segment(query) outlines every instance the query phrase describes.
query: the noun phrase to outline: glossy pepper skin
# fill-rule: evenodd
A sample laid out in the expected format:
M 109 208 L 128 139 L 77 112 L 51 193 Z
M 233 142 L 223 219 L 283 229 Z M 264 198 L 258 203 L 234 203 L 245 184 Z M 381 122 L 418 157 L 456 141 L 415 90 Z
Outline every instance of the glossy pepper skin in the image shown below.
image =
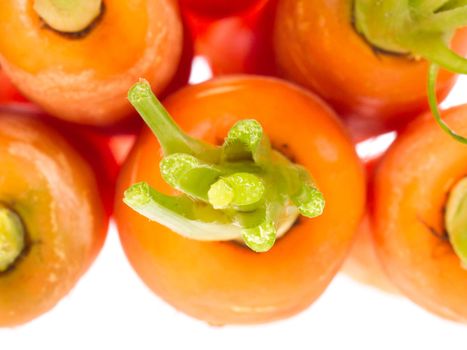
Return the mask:
M 184 238 L 134 212 L 121 201 L 125 188 L 139 181 L 146 181 L 161 192 L 174 193 L 163 180 L 157 168 L 161 155 L 159 144 L 148 129 L 143 131 L 123 168 L 118 181 L 115 213 L 121 241 L 127 256 L 137 273 L 153 291 L 181 311 L 212 324 L 262 323 L 288 317 L 306 308 L 322 293 L 339 268 L 350 246 L 354 232 L 363 212 L 365 193 L 363 172 L 351 142 L 335 115 L 318 98 L 293 85 L 276 79 L 251 76 L 234 76 L 216 79 L 180 90 L 165 101 L 165 106 L 182 129 L 193 136 L 214 144 L 221 143 L 230 127 L 239 119 L 254 118 L 259 122 L 275 148 L 309 170 L 327 201 L 323 216 L 312 219 L 300 218 L 286 234 L 278 240 L 269 252 L 258 254 L 236 242 L 203 242 Z
M 340 115 L 344 116 L 356 135 L 370 135 L 400 127 L 410 121 L 410 116 L 415 116 L 428 109 L 426 80 L 428 64 L 423 60 L 413 59 L 406 55 L 388 53 L 376 49 L 354 29 L 352 14 L 352 1 L 346 0 L 329 1 L 321 0 L 279 0 L 277 9 L 275 33 L 275 48 L 277 61 L 281 75 L 311 89 L 331 104 Z M 437 87 L 438 99 L 445 97 L 455 82 L 453 75 L 442 71 L 439 76 Z M 467 29 L 459 30 L 452 43 L 453 50 L 462 55 L 467 51 Z
M 372 218 L 377 252 L 389 277 L 402 293 L 421 306 L 440 316 L 465 323 L 467 319 L 467 270 L 461 266 L 461 261 L 454 251 L 445 227 L 444 218 L 447 199 L 454 185 L 467 174 L 467 148 L 444 133 L 432 119 L 431 115 L 424 115 L 408 127 L 392 145 L 377 171 L 374 190 L 374 207 Z M 446 123 L 463 134 L 467 134 L 467 106 L 463 105 L 443 112 L 443 117 Z
M 25 247 L 21 254 L 7 270 L 0 273 L 0 327 L 11 327 L 25 323 L 47 312 L 69 292 L 89 267 L 103 245 L 106 233 L 108 221 L 93 172 L 90 167 L 76 151 L 55 131 L 36 119 L 18 115 L 4 113 L 0 114 L 0 165 L 3 170 L 0 179 L 0 203 L 13 210 L 20 217 L 25 229 Z
M 101 18 L 87 34 L 77 37 L 61 34 L 47 28 L 33 8 L 32 1 L 15 1 L 1 1 L 0 8 L 0 63 L 15 85 L 31 100 L 38 104 L 50 114 L 65 120 L 91 125 L 111 125 L 130 115 L 133 110 L 126 99 L 126 93 L 131 84 L 140 77 L 144 77 L 151 82 L 156 91 L 160 92 L 167 86 L 177 69 L 183 45 L 181 20 L 175 0 L 143 0 L 129 1 L 119 0 L 105 1 Z

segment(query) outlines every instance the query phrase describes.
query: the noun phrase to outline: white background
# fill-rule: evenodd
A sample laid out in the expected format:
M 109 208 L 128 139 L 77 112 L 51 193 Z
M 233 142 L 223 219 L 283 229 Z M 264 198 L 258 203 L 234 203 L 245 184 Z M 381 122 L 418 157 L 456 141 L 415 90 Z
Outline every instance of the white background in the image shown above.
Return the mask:
M 120 246 L 116 229 L 112 224 L 104 249 L 90 270 L 80 281 L 73 291 L 50 312 L 21 327 L 0 330 L 0 350 L 69 349 L 210 349 L 369 349 L 373 350 L 394 349 L 467 349 L 467 327 L 443 320 L 426 312 L 402 297 L 387 294 L 356 283 L 345 276 L 336 277 L 323 296 L 306 311 L 290 319 L 265 325 L 244 327 L 236 326 L 212 327 L 200 321 L 192 319 L 176 311 L 148 290 L 135 274 L 126 259 Z M 443 106 L 467 102 L 467 79 L 463 76 Z M 198 74 L 192 81 L 204 80 L 201 66 Z

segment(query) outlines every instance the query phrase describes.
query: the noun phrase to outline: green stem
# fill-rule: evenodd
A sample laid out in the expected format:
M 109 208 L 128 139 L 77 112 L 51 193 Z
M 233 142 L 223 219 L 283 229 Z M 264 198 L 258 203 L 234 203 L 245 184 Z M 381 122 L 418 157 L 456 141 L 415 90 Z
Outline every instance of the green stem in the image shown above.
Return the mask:
M 460 7 L 465 6 L 467 5 L 467 0 L 450 0 L 446 2 L 445 3 L 439 10 L 440 11 L 450 10 L 456 8 Z
M 235 209 L 239 211 L 251 211 L 258 208 L 265 192 L 265 187 L 263 181 L 256 175 L 248 173 L 236 173 L 229 176 L 221 178 L 211 185 L 208 193 L 209 201 L 214 208 L 219 209 Z
M 101 13 L 102 5 L 102 0 L 34 0 L 33 8 L 37 14 L 41 17 L 48 26 L 57 31 L 65 33 L 77 33 L 87 29 Z
M 223 146 L 223 158 L 225 161 L 254 160 L 256 163 L 267 162 L 271 149 L 268 138 L 263 133 L 261 125 L 255 120 L 241 120 L 234 125 L 229 131 Z
M 199 160 L 195 157 L 191 155 L 183 153 L 176 153 L 164 157 L 160 163 L 160 169 L 163 179 L 174 188 L 195 198 L 208 203 L 208 192 L 213 183 L 223 174 L 222 170 L 217 166 L 205 163 Z
M 156 221 L 185 237 L 198 240 L 213 240 L 213 234 L 218 241 L 237 239 L 240 233 L 240 228 L 230 224 L 230 219 L 227 215 L 220 211 L 216 211 L 209 206 L 195 201 L 184 195 L 176 197 L 164 195 L 151 187 L 146 183 L 142 182 L 134 185 L 127 189 L 124 195 L 124 202 L 133 209 L 142 215 L 154 221 Z
M 420 27 L 432 31 L 438 31 L 443 32 L 456 30 L 454 29 L 467 25 L 467 6 L 464 6 L 443 11 L 435 14 L 430 18 L 425 21 L 422 20 L 420 23 Z
M 25 245 L 25 233 L 23 225 L 20 219 L 16 213 L 7 207 L 0 206 L 0 272 L 4 271 L 10 267 L 22 253 Z
M 274 245 L 276 238 L 276 230 L 274 222 L 267 219 L 259 225 L 253 228 L 247 228 L 242 231 L 242 237 L 246 245 L 251 249 L 257 252 L 265 252 L 269 250 Z
M 423 12 L 434 12 L 443 7 L 448 1 L 449 0 L 412 0 L 410 4 L 411 4 L 411 6 L 416 8 Z
M 456 254 L 459 258 L 463 266 L 467 268 L 467 177 L 460 180 L 453 188 L 450 193 L 446 207 L 445 220 L 445 224 L 449 235 L 450 241 Z
M 287 231 L 300 213 L 309 217 L 320 215 L 324 207 L 324 198 L 312 181 L 308 173 L 302 168 L 292 163 L 282 155 L 271 149 L 269 139 L 263 132 L 261 125 L 255 120 L 243 120 L 238 122 L 231 128 L 225 141 L 220 147 L 204 143 L 189 136 L 180 129 L 154 95 L 146 81 L 141 81 L 130 89 L 129 99 L 159 140 L 164 156 L 160 163 L 160 171 L 163 179 L 171 186 L 183 194 L 174 197 L 165 195 L 152 188 L 146 182 L 132 185 L 124 194 L 124 202 L 139 213 L 168 227 L 180 235 L 193 239 L 214 241 L 231 240 L 241 240 L 255 252 L 264 252 L 270 249 L 278 237 Z
M 357 30 L 374 46 L 390 52 L 407 54 L 417 58 L 421 57 L 431 63 L 428 79 L 428 95 L 430 106 L 434 116 L 438 123 L 446 132 L 459 141 L 464 142 L 465 138 L 452 131 L 440 118 L 435 93 L 435 83 L 438 66 L 455 73 L 467 74 L 467 59 L 459 55 L 450 49 L 448 44 L 456 29 L 465 26 L 467 22 L 467 0 L 461 0 L 403 0 L 355 0 L 355 25 Z
M 425 57 L 428 61 L 436 64 L 450 71 L 462 74 L 467 74 L 467 59 L 460 56 L 448 48 L 445 44 L 445 39 L 440 34 L 436 35 L 422 33 L 406 39 L 408 44 L 410 44 L 413 48 L 417 50 L 418 55 Z
M 190 154 L 209 161 L 216 160 L 221 154 L 215 147 L 195 139 L 185 134 L 178 126 L 161 103 L 152 92 L 150 85 L 146 80 L 141 79 L 140 82 L 131 87 L 128 93 L 128 99 L 152 131 L 159 141 L 164 154 L 166 156 L 177 153 L 183 153 Z
M 438 106 L 436 94 L 436 88 L 435 86 L 439 68 L 436 64 L 431 64 L 429 69 L 428 84 L 428 99 L 431 111 L 435 119 L 438 124 L 445 132 L 458 141 L 462 143 L 467 144 L 467 138 L 464 137 L 458 134 L 449 127 L 442 119 Z

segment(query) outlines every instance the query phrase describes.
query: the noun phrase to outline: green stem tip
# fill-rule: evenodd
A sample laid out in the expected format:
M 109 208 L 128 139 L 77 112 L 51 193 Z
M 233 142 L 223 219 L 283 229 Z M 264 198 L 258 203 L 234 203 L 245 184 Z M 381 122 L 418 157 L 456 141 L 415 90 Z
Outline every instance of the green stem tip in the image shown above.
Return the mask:
M 453 138 L 459 142 L 467 145 L 467 138 L 457 133 L 448 126 L 443 120 L 440 113 L 438 106 L 436 94 L 436 88 L 435 86 L 439 68 L 436 64 L 431 64 L 429 68 L 428 85 L 428 89 L 427 89 L 429 105 L 433 116 L 435 120 L 441 128 L 444 131 Z
M 324 206 L 324 198 L 305 170 L 301 167 L 292 163 L 279 153 L 271 149 L 269 140 L 256 120 L 240 120 L 230 130 L 222 146 L 214 146 L 193 138 L 181 130 L 152 92 L 148 82 L 142 80 L 130 89 L 128 96 L 131 103 L 136 108 L 159 141 L 164 155 L 159 165 L 162 177 L 171 187 L 180 192 L 178 196 L 169 196 L 161 193 L 144 182 L 133 185 L 124 193 L 124 202 L 139 213 L 168 227 L 175 232 L 190 239 L 213 241 L 240 240 L 255 252 L 264 252 L 270 249 L 276 240 L 289 229 L 299 214 L 314 218 L 322 213 Z
M 33 7 L 35 11 L 43 20 L 48 26 L 57 31 L 65 33 L 77 33 L 87 29 L 101 13 L 102 5 L 102 0 L 34 0 Z
M 439 67 L 458 74 L 467 74 L 467 59 L 459 55 L 450 49 L 449 44 L 456 30 L 467 25 L 467 0 L 417 0 L 411 1 L 389 0 L 356 0 L 354 14 L 356 28 L 373 46 L 388 52 L 410 55 L 415 58 L 423 58 L 431 64 L 428 75 L 428 97 L 431 111 L 437 122 L 443 130 L 458 141 L 465 143 L 466 139 L 453 131 L 441 120 L 436 99 L 435 81 Z
M 16 213 L 7 207 L 0 206 L 0 272 L 2 272 L 9 268 L 16 260 L 20 255 L 24 248 L 25 244 L 25 234 L 23 225 L 20 219 Z
M 214 208 L 219 209 L 228 209 L 226 208 L 236 209 L 242 211 L 252 211 L 258 207 L 264 195 L 265 189 L 263 181 L 256 175 L 248 173 L 234 173 L 234 174 L 221 178 L 211 185 L 208 194 L 209 201 Z
M 449 195 L 445 215 L 445 225 L 449 235 L 450 241 L 455 252 L 461 261 L 462 265 L 467 269 L 467 177 L 462 179 L 454 186 Z

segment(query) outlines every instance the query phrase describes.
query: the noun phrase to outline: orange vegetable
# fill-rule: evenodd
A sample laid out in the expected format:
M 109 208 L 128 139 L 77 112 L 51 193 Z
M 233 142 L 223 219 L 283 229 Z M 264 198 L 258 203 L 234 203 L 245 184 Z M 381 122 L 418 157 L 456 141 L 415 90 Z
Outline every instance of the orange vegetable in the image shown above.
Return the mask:
M 132 265 L 143 280 L 152 290 L 181 311 L 212 324 L 249 323 L 267 322 L 293 315 L 310 305 L 324 290 L 338 270 L 349 249 L 354 232 L 363 212 L 364 200 L 364 182 L 362 169 L 351 142 L 335 116 L 318 98 L 290 84 L 276 79 L 251 76 L 238 76 L 217 79 L 181 90 L 167 99 L 165 105 L 182 129 L 191 135 L 213 144 L 220 144 L 233 124 L 242 119 L 253 118 L 259 122 L 270 139 L 274 148 L 308 169 L 327 202 L 322 216 L 311 219 L 300 217 L 285 235 L 281 237 L 268 252 L 256 253 L 235 241 L 201 241 L 182 237 L 169 229 L 138 214 L 124 204 L 121 199 L 126 188 L 139 181 L 145 181 L 162 193 L 170 194 L 175 192 L 164 181 L 156 167 L 162 157 L 159 143 L 147 128 L 143 131 L 124 166 L 118 181 L 115 214 L 122 244 Z
M 282 75 L 313 90 L 326 100 L 342 115 L 347 118 L 356 134 L 369 134 L 400 127 L 409 120 L 409 116 L 416 115 L 428 108 L 427 91 L 428 62 L 433 62 L 454 72 L 467 73 L 467 60 L 460 57 L 467 51 L 467 29 L 459 30 L 452 40 L 452 49 L 460 56 L 456 56 L 445 47 L 455 29 L 460 26 L 456 20 L 446 20 L 445 27 L 437 23 L 441 20 L 430 6 L 437 2 L 417 2 L 410 11 L 404 11 L 406 3 L 392 0 L 375 1 L 361 0 L 340 0 L 331 2 L 323 0 L 279 0 L 276 19 L 275 40 L 277 61 Z M 440 99 L 447 95 L 454 82 L 453 75 L 442 70 L 438 79 L 437 94 Z M 451 16 L 455 9 L 451 13 L 444 12 L 441 16 Z
M 433 121 L 430 115 L 425 115 L 408 127 L 393 144 L 384 158 L 377 172 L 375 181 L 373 217 L 377 252 L 391 280 L 401 292 L 421 306 L 438 315 L 461 322 L 467 322 L 467 286 L 465 216 L 465 189 L 462 184 L 467 172 L 467 148 L 444 133 Z M 444 112 L 443 117 L 448 124 L 463 134 L 467 134 L 467 104 Z
M 107 220 L 94 175 L 91 169 L 60 135 L 40 122 L 20 115 L 2 114 L 0 118 L 0 167 L 8 171 L 2 171 L 0 181 L 0 326 L 7 327 L 19 325 L 31 320 L 48 311 L 67 294 L 93 261 L 103 244 L 107 227 Z
M 150 81 L 157 92 L 161 92 L 170 81 L 177 68 L 182 49 L 182 27 L 175 0 L 141 0 L 131 1 L 115 0 L 102 2 L 99 13 L 87 26 L 79 30 L 66 32 L 59 25 L 62 18 L 46 6 L 46 10 L 37 8 L 37 3 L 44 2 L 55 7 L 64 3 L 55 0 L 29 1 L 14 0 L 0 2 L 0 63 L 15 85 L 30 99 L 54 116 L 75 122 L 94 125 L 108 125 L 116 122 L 129 115 L 132 110 L 125 97 L 129 87 L 138 77 L 144 77 Z M 69 17 L 65 17 L 65 24 L 71 23 L 71 19 L 80 19 L 78 8 L 71 8 Z M 81 1 L 87 3 L 96 2 L 93 0 Z M 80 4 L 77 0 L 68 4 Z
M 209 63 L 214 76 L 229 74 L 241 74 L 239 73 L 270 75 L 275 74 L 274 54 L 272 44 L 271 32 L 273 28 L 274 10 L 274 4 L 271 2 L 245 16 L 238 16 L 225 18 L 212 22 L 205 22 L 193 16 L 187 16 L 188 22 L 194 35 L 194 44 L 195 54 L 203 56 Z

